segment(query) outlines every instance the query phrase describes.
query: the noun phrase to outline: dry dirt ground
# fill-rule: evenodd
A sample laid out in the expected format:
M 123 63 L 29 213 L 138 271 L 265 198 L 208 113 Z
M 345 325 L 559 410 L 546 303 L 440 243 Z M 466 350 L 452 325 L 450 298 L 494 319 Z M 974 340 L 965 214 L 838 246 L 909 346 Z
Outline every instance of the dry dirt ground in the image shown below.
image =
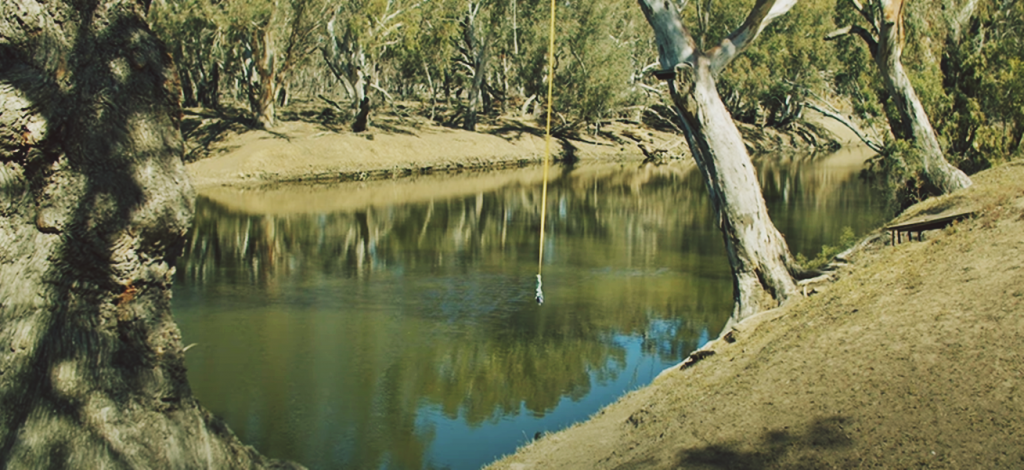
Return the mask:
M 381 179 L 439 172 L 507 168 L 539 163 L 543 160 L 545 147 L 544 130 L 516 120 L 505 120 L 480 128 L 480 133 L 426 124 L 420 121 L 404 120 L 379 125 L 364 133 L 336 132 L 310 122 L 296 121 L 284 122 L 272 130 L 252 130 L 244 132 L 229 132 L 208 148 L 211 157 L 187 164 L 187 169 L 195 186 L 201 188 L 222 185 L 259 185 L 271 182 Z M 599 159 L 643 159 L 636 141 L 620 134 L 627 127 L 620 124 L 609 126 L 605 135 L 569 141 L 576 158 L 588 160 Z M 654 147 L 673 151 L 678 157 L 686 146 L 684 138 L 674 134 L 648 129 L 641 132 L 624 131 Z M 552 158 L 564 158 L 565 150 L 562 140 L 552 139 Z
M 194 185 L 201 189 L 217 186 L 260 186 L 275 182 L 359 180 L 387 179 L 431 173 L 520 167 L 543 162 L 545 148 L 544 130 L 528 119 L 497 118 L 480 125 L 477 132 L 439 126 L 424 118 L 379 117 L 369 131 L 356 134 L 306 120 L 284 121 L 271 130 L 250 129 L 203 110 L 190 110 L 186 116 L 187 156 L 197 160 L 185 165 Z M 641 143 L 660 158 L 690 160 L 685 138 L 672 128 L 658 129 L 615 121 L 603 126 L 599 135 L 583 132 L 574 139 L 552 139 L 551 152 L 554 160 L 566 158 L 568 152 L 581 161 L 616 160 L 642 160 Z M 756 152 L 782 148 L 805 152 L 813 150 L 806 140 L 793 133 L 787 134 L 740 124 L 749 149 Z M 845 128 L 829 123 L 816 122 L 822 130 L 816 140 L 823 148 L 849 140 Z
M 942 230 L 926 232 L 924 240 L 890 245 L 889 236 L 880 231 L 860 245 L 840 270 L 837 280 L 818 287 L 816 293 L 737 325 L 732 344 L 720 338 L 704 348 L 715 353 L 683 370 L 669 369 L 647 387 L 632 392 L 583 423 L 539 439 L 491 466 L 495 469 L 641 469 L 656 468 L 758 469 L 767 468 L 1024 468 L 1024 226 L 1024 164 L 1018 161 L 975 175 L 973 188 L 913 206 L 901 219 L 963 209 L 977 210 L 977 216 Z

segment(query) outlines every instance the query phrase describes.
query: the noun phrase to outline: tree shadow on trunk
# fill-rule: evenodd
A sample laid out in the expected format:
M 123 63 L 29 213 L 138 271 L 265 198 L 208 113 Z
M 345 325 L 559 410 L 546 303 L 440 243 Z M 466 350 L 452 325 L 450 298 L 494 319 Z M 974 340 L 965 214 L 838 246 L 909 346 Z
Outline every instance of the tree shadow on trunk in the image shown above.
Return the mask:
M 4 250 L 0 271 L 0 343 L 12 345 L 0 364 L 0 453 L 6 463 L 29 467 L 47 464 L 68 467 L 73 462 L 91 462 L 97 466 L 167 468 L 273 464 L 237 440 L 230 431 L 197 404 L 188 385 L 180 334 L 170 312 L 170 290 L 174 264 L 192 219 L 194 195 L 183 169 L 175 72 L 169 58 L 133 5 L 92 3 L 41 5 L 43 31 L 26 32 L 26 46 L 0 46 L 0 85 L 30 105 L 22 110 L 26 120 L 41 120 L 46 128 L 34 137 L 27 126 L 22 149 L 0 148 L 0 156 L 6 163 L 2 196 L 10 209 L 0 214 L 0 233 L 13 243 Z M 52 19 L 63 15 L 81 20 L 59 24 Z

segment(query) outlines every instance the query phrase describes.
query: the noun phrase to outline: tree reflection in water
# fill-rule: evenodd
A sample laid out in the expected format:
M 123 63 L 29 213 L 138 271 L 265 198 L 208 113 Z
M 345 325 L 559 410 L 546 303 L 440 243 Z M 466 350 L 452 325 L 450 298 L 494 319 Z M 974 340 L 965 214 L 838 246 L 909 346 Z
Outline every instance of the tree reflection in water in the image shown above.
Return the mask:
M 246 440 L 270 456 L 294 459 L 316 468 L 407 468 L 476 466 L 512 450 L 536 429 L 569 425 L 545 419 L 557 410 L 584 402 L 574 419 L 582 419 L 630 388 L 647 383 L 660 369 L 678 361 L 723 327 L 731 309 L 731 278 L 700 176 L 681 165 L 633 167 L 609 164 L 563 172 L 549 188 L 549 235 L 545 252 L 545 306 L 537 307 L 532 299 L 541 188 L 530 179 L 514 178 L 492 190 L 412 203 L 368 204 L 343 210 L 308 209 L 284 213 L 242 207 L 233 209 L 200 196 L 194 232 L 179 264 L 174 308 L 186 341 L 200 344 L 188 353 L 190 379 L 198 397 Z M 852 177 L 823 177 L 820 171 L 762 170 L 770 207 L 811 228 L 805 245 L 833 243 L 844 225 L 864 232 L 880 215 L 865 185 Z M 349 199 L 361 186 L 349 184 L 327 190 L 319 197 Z M 463 449 L 473 436 L 498 434 L 505 433 L 482 446 Z M 828 214 L 837 210 L 857 212 L 838 221 Z M 805 227 L 780 225 L 785 233 L 798 233 Z M 472 186 L 455 177 L 449 184 Z

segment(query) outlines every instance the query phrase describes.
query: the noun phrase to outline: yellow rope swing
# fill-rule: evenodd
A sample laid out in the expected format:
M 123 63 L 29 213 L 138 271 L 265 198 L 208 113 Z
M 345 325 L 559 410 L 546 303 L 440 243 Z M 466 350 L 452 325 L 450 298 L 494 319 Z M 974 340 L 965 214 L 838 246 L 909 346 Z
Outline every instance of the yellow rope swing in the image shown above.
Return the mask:
M 542 289 L 542 269 L 543 265 L 547 199 L 547 191 L 551 145 L 551 127 L 554 72 L 554 56 L 556 0 L 550 0 L 550 7 L 548 70 L 547 109 L 546 123 L 545 148 L 543 167 L 543 176 L 542 199 L 541 218 L 539 239 L 538 271 L 537 276 L 536 299 L 538 305 L 543 305 L 544 297 Z

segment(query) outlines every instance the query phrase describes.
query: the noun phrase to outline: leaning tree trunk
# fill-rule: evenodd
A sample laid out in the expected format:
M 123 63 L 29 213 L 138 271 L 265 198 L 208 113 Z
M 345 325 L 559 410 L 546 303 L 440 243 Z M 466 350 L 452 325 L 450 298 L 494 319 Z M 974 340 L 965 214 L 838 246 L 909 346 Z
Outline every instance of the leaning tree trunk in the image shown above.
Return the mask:
M 795 265 L 787 244 L 770 219 L 758 180 L 741 136 L 717 91 L 709 61 L 706 57 L 699 57 L 694 67 L 680 68 L 669 88 L 672 100 L 684 124 L 684 130 L 694 159 L 701 171 L 725 242 L 734 280 L 734 305 L 733 320 L 738 321 L 762 310 L 773 308 L 798 291 L 792 273 Z
M 795 294 L 797 290 L 793 274 L 796 268 L 786 242 L 769 217 L 760 186 L 740 134 L 717 91 L 713 77 L 750 44 L 767 24 L 790 9 L 797 0 L 758 0 L 745 23 L 718 46 L 706 52 L 700 51 L 682 23 L 673 3 L 656 0 L 640 0 L 640 4 L 655 33 L 660 62 L 664 71 L 658 75 L 669 80 L 671 98 L 684 124 L 684 129 L 692 154 L 703 175 L 726 245 L 734 279 L 734 309 L 731 322 L 739 321 L 757 312 L 777 306 Z
M 932 184 L 945 193 L 971 186 L 971 180 L 965 173 L 948 163 L 922 104 L 917 96 L 901 62 L 903 43 L 902 9 L 904 4 L 904 0 L 883 0 L 883 18 L 880 22 L 878 48 L 875 58 L 887 90 L 900 114 L 903 135 L 908 135 L 921 151 L 924 172 Z
M 183 168 L 177 76 L 167 55 L 145 23 L 145 2 L 10 0 L 0 21 L 0 210 L 0 466 L 16 468 L 258 468 L 279 465 L 239 442 L 226 425 L 198 405 L 187 382 L 182 338 L 169 310 L 174 263 L 192 219 L 194 195 Z
M 868 22 L 870 29 L 854 25 L 847 26 L 827 35 L 825 39 L 829 40 L 850 34 L 855 34 L 864 40 L 878 67 L 887 91 L 898 111 L 901 123 L 894 123 L 890 117 L 890 129 L 895 137 L 909 139 L 921 150 L 924 175 L 937 188 L 945 194 L 971 185 L 971 179 L 960 170 L 948 163 L 944 156 L 936 134 L 924 109 L 902 65 L 901 59 L 904 40 L 903 11 L 905 0 L 873 0 L 864 6 L 857 0 L 851 0 L 852 7 Z

